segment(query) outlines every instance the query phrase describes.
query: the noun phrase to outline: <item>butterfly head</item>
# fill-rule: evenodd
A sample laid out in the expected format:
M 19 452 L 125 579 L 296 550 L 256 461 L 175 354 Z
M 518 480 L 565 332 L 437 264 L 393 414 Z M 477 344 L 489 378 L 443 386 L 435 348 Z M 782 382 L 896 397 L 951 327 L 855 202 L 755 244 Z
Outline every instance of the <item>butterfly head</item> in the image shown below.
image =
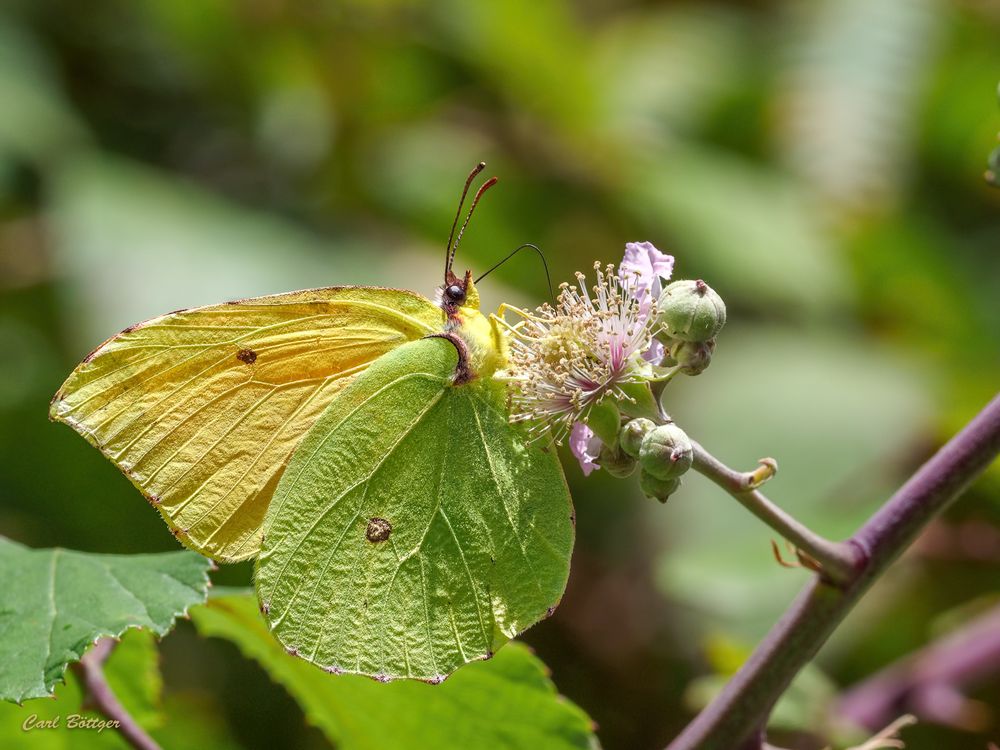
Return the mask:
M 439 304 L 449 320 L 453 320 L 479 311 L 480 303 L 479 295 L 472 278 L 471 271 L 466 271 L 464 277 L 459 277 L 449 270 L 446 275 L 445 284 L 439 288 L 437 297 Z

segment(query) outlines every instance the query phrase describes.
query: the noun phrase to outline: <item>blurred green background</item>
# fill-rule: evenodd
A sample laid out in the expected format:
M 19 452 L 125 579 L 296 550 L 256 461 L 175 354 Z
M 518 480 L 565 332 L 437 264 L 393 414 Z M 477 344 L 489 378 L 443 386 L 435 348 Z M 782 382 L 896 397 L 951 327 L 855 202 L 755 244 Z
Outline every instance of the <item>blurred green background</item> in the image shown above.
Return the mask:
M 0 533 L 29 544 L 111 552 L 175 549 L 174 537 L 118 471 L 70 430 L 46 422 L 48 400 L 71 368 L 93 347 L 130 323 L 173 309 L 310 286 L 375 283 L 430 293 L 439 281 L 443 248 L 463 178 L 480 158 L 501 181 L 483 202 L 456 263 L 480 272 L 522 241 L 543 247 L 556 283 L 597 261 L 617 261 L 628 240 L 648 240 L 677 257 L 676 276 L 706 278 L 731 309 L 713 365 L 702 377 L 670 384 L 667 405 L 682 426 L 726 462 L 749 469 L 764 454 L 780 460 L 772 497 L 829 536 L 846 537 L 930 451 L 983 406 L 1000 384 L 1000 194 L 981 177 L 999 127 L 1000 7 L 994 0 L 840 0 L 707 3 L 516 0 L 497 2 L 178 0 L 6 0 L 0 20 Z M 693 476 L 665 508 L 640 498 L 634 482 L 583 476 L 567 461 L 580 531 L 568 593 L 556 615 L 526 634 L 562 691 L 594 717 L 606 748 L 660 748 L 685 723 L 716 674 L 733 669 L 807 578 L 774 564 L 770 533 L 705 481 Z M 994 469 L 905 557 L 840 630 L 780 718 L 788 745 L 820 747 L 800 731 L 824 729 L 832 695 L 1000 600 L 1000 472 Z M 186 625 L 161 644 L 167 692 L 213 719 L 220 747 L 326 747 L 289 697 L 224 642 L 198 640 Z M 974 732 L 922 725 L 906 734 L 913 750 L 982 748 L 1000 737 L 999 674 L 971 694 L 993 710 Z M 538 259 L 523 254 L 483 284 L 484 301 L 537 305 L 547 293 Z M 248 565 L 216 573 L 219 583 L 246 584 Z

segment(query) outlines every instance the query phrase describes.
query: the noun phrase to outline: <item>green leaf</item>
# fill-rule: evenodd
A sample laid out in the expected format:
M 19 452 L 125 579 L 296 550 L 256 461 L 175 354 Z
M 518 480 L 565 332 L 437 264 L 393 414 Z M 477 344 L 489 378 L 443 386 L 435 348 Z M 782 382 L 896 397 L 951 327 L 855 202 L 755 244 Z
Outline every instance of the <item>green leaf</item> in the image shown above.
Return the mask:
M 177 616 L 205 599 L 210 561 L 189 551 L 142 555 L 107 555 L 76 552 L 59 548 L 34 550 L 0 537 L 0 580 L 5 581 L 5 593 L 0 606 L 0 699 L 17 702 L 51 694 L 56 681 L 62 677 L 68 663 L 79 660 L 88 646 L 101 636 L 118 636 L 131 627 L 148 628 L 161 637 L 171 629 Z
M 439 337 L 407 343 L 376 361 L 333 401 L 292 456 L 265 518 L 263 547 L 256 569 L 257 593 L 276 637 L 292 652 L 330 671 L 439 681 L 464 663 L 489 657 L 504 642 L 552 612 L 564 591 L 573 541 L 572 506 L 556 453 L 525 444 L 522 433 L 509 424 L 501 385 L 481 378 L 460 386 L 450 385 L 458 357 L 454 345 Z
M 543 664 L 523 645 L 510 642 L 492 660 L 468 666 L 442 685 L 432 686 L 413 681 L 401 681 L 386 685 L 355 675 L 329 675 L 298 659 L 290 658 L 271 636 L 251 596 L 213 597 L 208 604 L 191 610 L 192 620 L 200 635 L 222 637 L 235 643 L 242 653 L 260 663 L 273 679 L 284 686 L 300 704 L 308 720 L 322 730 L 334 745 L 343 750 L 423 747 L 440 749 L 473 747 L 562 749 L 596 747 L 591 721 L 582 710 L 557 694 Z
M 105 717 L 90 709 L 81 709 L 84 698 L 81 686 L 75 674 L 68 671 L 65 684 L 56 686 L 53 699 L 33 700 L 21 706 L 0 702 L 0 747 L 8 748 L 25 746 L 35 750 L 117 750 L 130 747 L 112 727 L 101 730 L 68 728 L 70 717 L 75 715 L 107 721 Z M 113 650 L 102 668 L 109 685 L 122 705 L 143 728 L 148 730 L 164 723 L 160 707 L 162 684 L 158 669 L 158 655 L 154 635 L 149 631 L 132 630 L 127 632 Z M 47 722 L 57 722 L 47 729 Z

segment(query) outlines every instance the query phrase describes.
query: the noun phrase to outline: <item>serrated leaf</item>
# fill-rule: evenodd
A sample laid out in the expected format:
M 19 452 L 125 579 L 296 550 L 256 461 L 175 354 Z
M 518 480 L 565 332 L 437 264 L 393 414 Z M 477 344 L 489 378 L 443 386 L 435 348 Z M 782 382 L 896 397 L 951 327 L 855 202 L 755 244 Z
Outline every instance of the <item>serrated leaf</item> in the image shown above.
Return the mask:
M 27 747 L 36 750 L 119 750 L 130 747 L 113 728 L 97 729 L 76 729 L 69 726 L 72 716 L 108 721 L 105 717 L 90 708 L 83 709 L 84 695 L 76 673 L 68 672 L 65 684 L 56 686 L 53 698 L 33 700 L 21 706 L 0 702 L 0 747 L 7 748 Z M 102 670 L 114 694 L 134 719 L 146 730 L 164 723 L 160 707 L 162 682 L 158 668 L 158 654 L 154 637 L 150 631 L 131 630 L 125 634 L 102 666 Z
M 100 636 L 118 636 L 131 627 L 147 628 L 161 637 L 172 628 L 175 619 L 192 605 L 205 600 L 210 561 L 189 551 L 142 555 L 111 555 L 82 553 L 59 548 L 34 550 L 0 537 L 0 578 L 6 585 L 0 605 L 0 699 L 18 702 L 26 699 L 50 695 L 70 662 L 79 660 L 88 647 Z
M 224 596 L 191 610 L 192 621 L 200 634 L 231 640 L 245 655 L 257 661 L 275 681 L 283 685 L 301 706 L 308 720 L 319 728 L 341 750 L 426 747 L 441 750 L 452 748 L 543 748 L 557 750 L 595 747 L 597 742 L 586 714 L 557 693 L 542 664 L 526 647 L 510 642 L 491 660 L 468 665 L 440 686 L 405 680 L 385 685 L 358 675 L 329 675 L 302 660 L 289 656 L 269 633 L 252 596 Z

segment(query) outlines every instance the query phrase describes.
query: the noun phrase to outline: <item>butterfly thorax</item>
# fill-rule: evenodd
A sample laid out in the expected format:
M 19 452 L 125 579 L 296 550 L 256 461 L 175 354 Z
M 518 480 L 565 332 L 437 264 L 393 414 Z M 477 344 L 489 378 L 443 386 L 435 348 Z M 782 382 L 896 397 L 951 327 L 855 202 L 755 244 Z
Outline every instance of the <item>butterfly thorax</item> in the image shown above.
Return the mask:
M 474 378 L 489 378 L 498 370 L 506 366 L 507 358 L 507 342 L 502 329 L 492 320 L 483 315 L 480 309 L 480 296 L 468 273 L 465 279 L 460 282 L 465 290 L 465 300 L 459 305 L 450 305 L 445 302 L 441 305 L 446 314 L 445 331 L 458 335 L 466 345 L 468 352 L 468 368 Z

